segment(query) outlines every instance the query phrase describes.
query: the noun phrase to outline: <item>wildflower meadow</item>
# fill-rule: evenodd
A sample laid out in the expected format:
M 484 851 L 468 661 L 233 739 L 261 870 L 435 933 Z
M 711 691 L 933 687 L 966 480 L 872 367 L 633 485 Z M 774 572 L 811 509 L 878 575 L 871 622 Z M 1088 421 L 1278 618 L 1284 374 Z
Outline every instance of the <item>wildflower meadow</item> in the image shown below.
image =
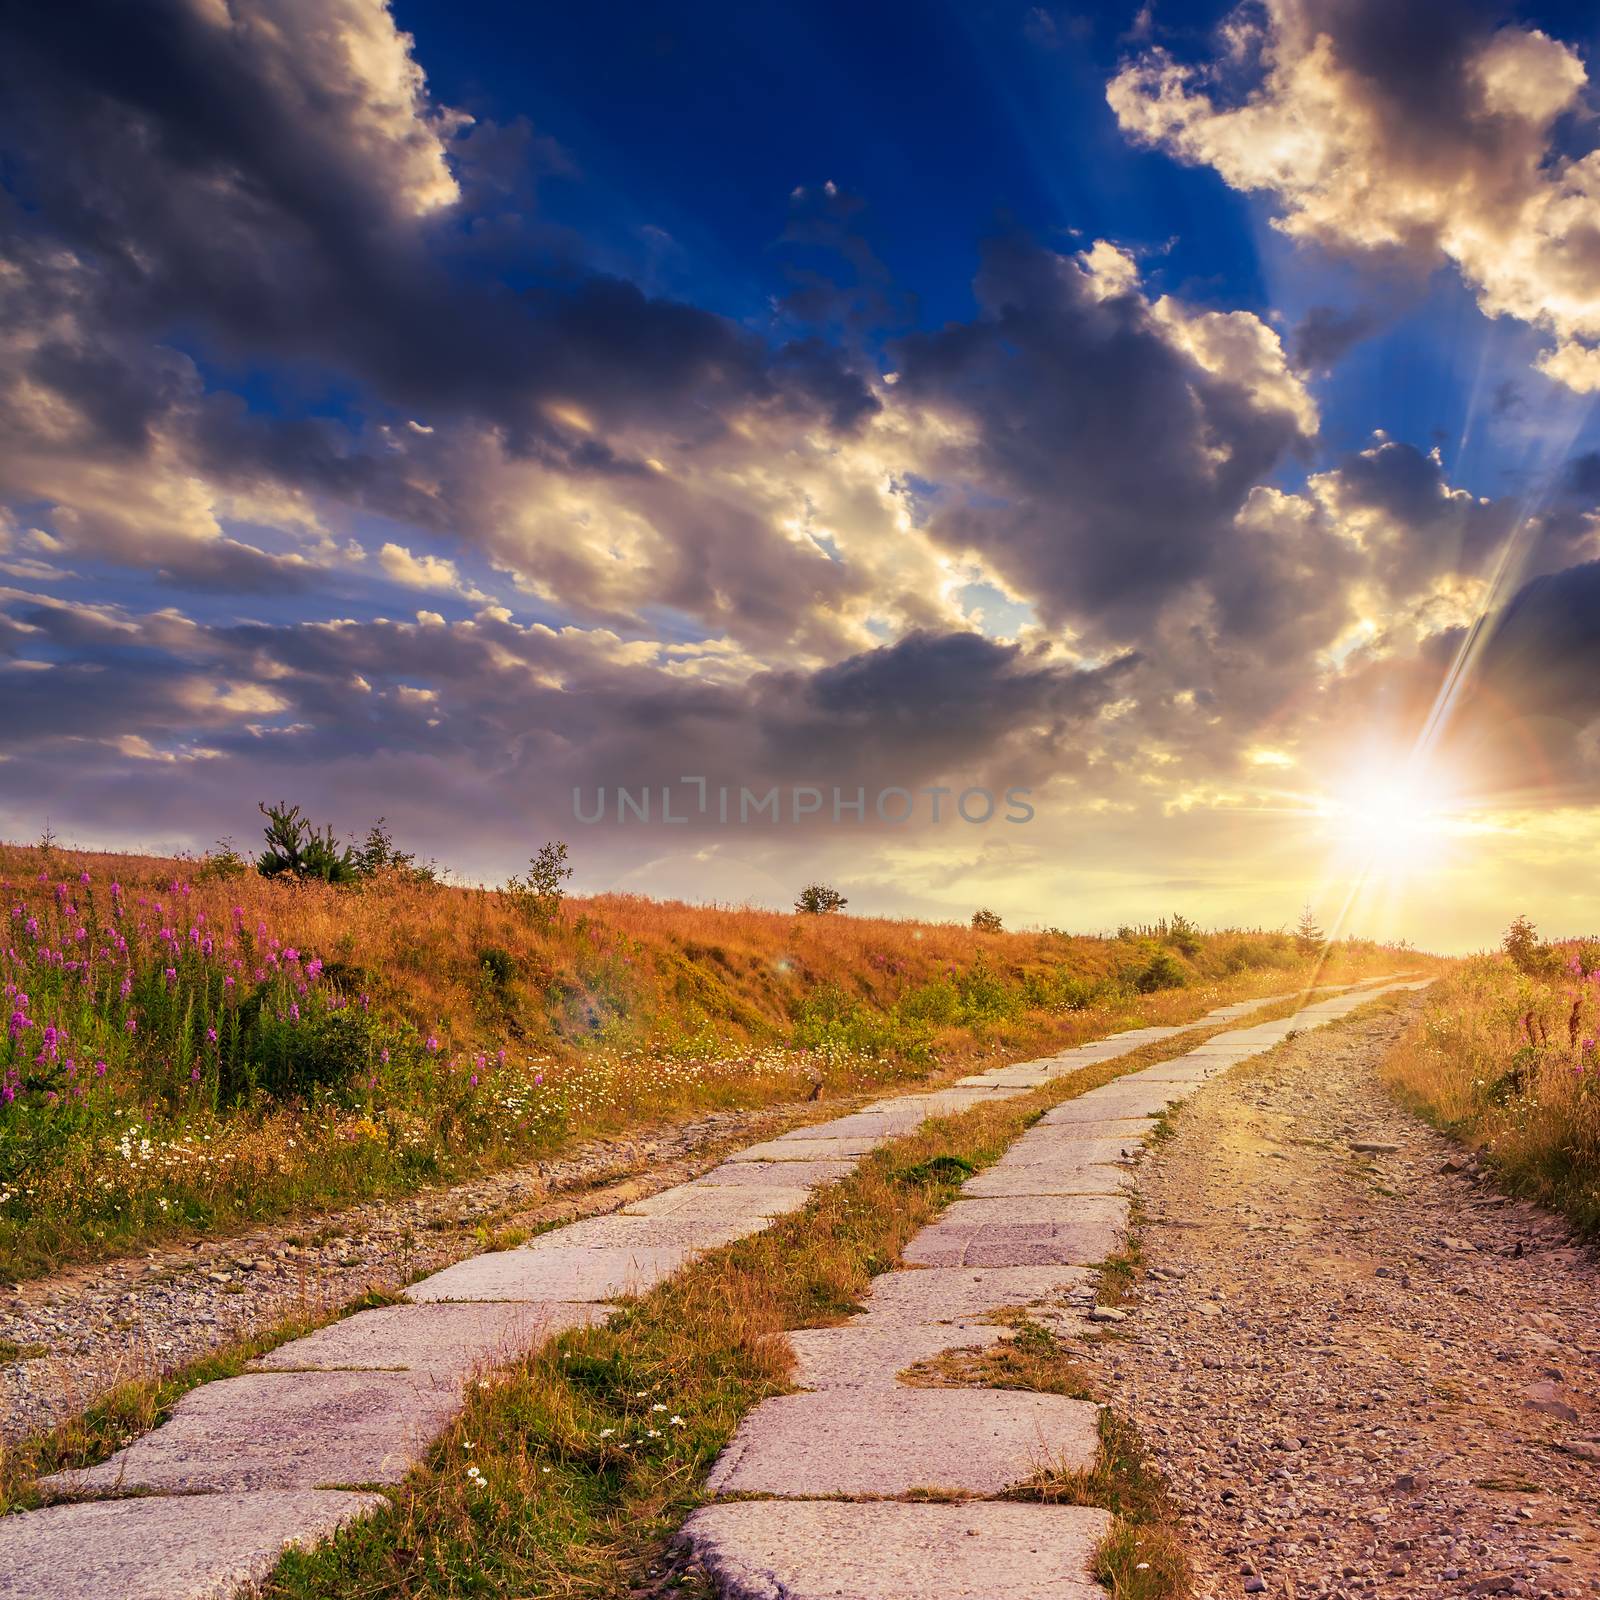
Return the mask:
M 517 899 L 393 873 L 352 888 L 268 881 L 232 863 L 0 849 L 5 1033 L 0 1045 L 0 1271 L 16 1277 L 161 1237 L 243 1226 L 266 1216 L 443 1181 L 689 1111 L 844 1095 L 914 1078 L 980 1054 L 1063 1043 L 1138 1018 L 1181 1019 L 1228 995 L 1268 992 L 1308 968 L 1282 935 L 1199 935 L 1179 918 L 1179 948 L 1167 923 L 1107 939 L 662 904 L 621 897 L 572 902 L 530 918 Z M 1392 952 L 1337 946 L 1334 965 L 1352 975 L 1392 963 Z

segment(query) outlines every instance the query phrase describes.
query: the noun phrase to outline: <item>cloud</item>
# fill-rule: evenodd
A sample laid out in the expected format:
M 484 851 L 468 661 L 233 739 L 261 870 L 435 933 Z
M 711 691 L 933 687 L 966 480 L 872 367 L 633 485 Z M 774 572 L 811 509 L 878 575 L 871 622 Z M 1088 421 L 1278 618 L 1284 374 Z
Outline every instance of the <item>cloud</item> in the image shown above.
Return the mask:
M 1232 557 L 1236 517 L 1254 486 L 1315 432 L 1316 410 L 1271 329 L 1249 313 L 1218 313 L 1143 294 L 1134 260 L 1103 242 L 1078 257 L 1063 256 L 1015 236 L 988 244 L 976 283 L 979 317 L 897 343 L 895 404 L 917 409 L 930 420 L 921 472 L 944 487 L 930 502 L 928 533 L 947 548 L 973 551 L 1040 606 L 1046 622 L 1066 621 L 1110 639 L 1135 637 L 1165 605 Z
M 1278 205 L 1273 224 L 1290 236 L 1337 250 L 1398 255 L 1426 268 L 1451 261 L 1474 291 L 1485 315 L 1515 317 L 1555 337 L 1538 364 L 1550 376 L 1580 391 L 1600 388 L 1600 152 L 1570 150 L 1565 119 L 1579 111 L 1588 73 L 1578 51 L 1534 27 L 1493 25 L 1493 14 L 1481 4 L 1431 0 L 1396 7 L 1385 0 L 1267 0 L 1235 11 L 1220 29 L 1221 51 L 1208 63 L 1183 63 L 1162 47 L 1147 48 L 1127 61 L 1108 85 L 1107 99 L 1127 134 L 1189 163 L 1213 167 L 1233 189 L 1269 194 Z
M 415 556 L 409 549 L 392 542 L 386 542 L 381 548 L 377 559 L 384 573 L 395 582 L 413 588 L 457 595 L 476 602 L 485 602 L 488 597 L 463 580 L 455 562 L 432 555 Z

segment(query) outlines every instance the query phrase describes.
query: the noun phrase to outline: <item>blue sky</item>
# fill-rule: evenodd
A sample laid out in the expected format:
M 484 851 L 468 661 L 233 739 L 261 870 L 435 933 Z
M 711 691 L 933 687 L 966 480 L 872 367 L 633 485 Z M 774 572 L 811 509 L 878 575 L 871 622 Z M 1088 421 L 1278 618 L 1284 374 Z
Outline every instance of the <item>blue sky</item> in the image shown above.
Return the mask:
M 1594 595 L 1600 554 L 1600 267 L 1591 8 L 1282 0 L 1238 7 L 939 5 L 510 9 L 481 0 L 157 0 L 137 13 L 99 2 L 8 22 L 0 372 L 1 827 L 194 848 L 250 830 L 255 800 L 283 790 L 350 832 L 384 811 L 405 840 L 475 878 L 498 878 L 571 822 L 573 788 L 674 782 L 687 765 L 740 782 L 1027 784 L 1040 798 L 1030 831 L 599 829 L 576 854 L 583 884 L 782 903 L 794 875 L 825 866 L 864 908 L 962 916 L 980 898 L 1019 920 L 1098 924 L 1163 913 L 1179 890 L 1203 920 L 1283 921 L 1307 895 L 1369 928 L 1459 944 L 1492 935 L 1513 887 L 1547 921 L 1580 917 L 1569 854 L 1600 796 Z M 1374 829 L 1401 837 L 1407 868 L 1350 853 Z

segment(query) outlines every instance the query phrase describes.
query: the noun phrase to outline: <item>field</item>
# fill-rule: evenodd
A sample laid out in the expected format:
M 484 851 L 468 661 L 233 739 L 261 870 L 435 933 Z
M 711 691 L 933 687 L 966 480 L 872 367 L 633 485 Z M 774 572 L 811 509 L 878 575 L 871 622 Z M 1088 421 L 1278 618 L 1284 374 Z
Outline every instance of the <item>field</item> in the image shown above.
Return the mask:
M 527 896 L 439 885 L 400 870 L 344 887 L 263 878 L 226 857 L 193 861 L 3 846 L 0 858 L 8 941 L 0 956 L 8 1022 L 0 1054 L 0 1272 L 17 1277 L 168 1236 L 237 1227 L 269 1215 L 441 1181 L 702 1108 L 840 1096 L 998 1053 L 1052 1048 L 1138 1019 L 1179 1021 L 1227 999 L 1393 970 L 1395 951 L 1350 942 L 1307 956 L 1283 933 L 1200 933 L 1180 918 L 1109 938 L 692 906 L 612 896 L 534 905 Z
M 1453 968 L 1429 991 L 1424 1009 L 1385 1064 L 1387 1082 L 1403 1102 L 1481 1154 L 1507 1190 L 1561 1210 L 1589 1237 L 1600 1233 L 1600 942 L 1582 939 L 1540 944 L 1519 920 L 1501 952 L 1474 958 Z

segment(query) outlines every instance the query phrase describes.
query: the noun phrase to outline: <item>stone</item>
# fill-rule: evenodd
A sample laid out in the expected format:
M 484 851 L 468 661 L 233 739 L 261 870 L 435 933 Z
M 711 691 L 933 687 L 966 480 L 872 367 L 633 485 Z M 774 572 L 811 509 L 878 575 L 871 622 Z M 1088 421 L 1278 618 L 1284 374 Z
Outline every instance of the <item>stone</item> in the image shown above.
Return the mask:
M 1051 1466 L 1089 1469 L 1097 1449 L 1097 1406 L 1059 1396 L 984 1389 L 904 1389 L 853 1391 L 846 1406 L 829 1391 L 768 1399 L 748 1414 L 707 1478 L 707 1490 L 714 1495 L 753 1493 L 785 1497 L 902 1495 L 921 1488 L 993 1496 Z
M 455 1383 L 426 1381 L 423 1374 L 379 1372 L 254 1373 L 203 1385 L 181 1397 L 170 1420 L 92 1468 L 41 1478 L 41 1486 L 69 1495 L 146 1489 L 185 1493 L 399 1483 L 457 1412 L 461 1401 Z
M 1397 1153 L 1401 1148 L 1400 1144 L 1378 1141 L 1352 1141 L 1349 1147 L 1355 1153 L 1376 1154 Z
M 813 1188 L 848 1177 L 859 1164 L 854 1160 L 746 1161 L 731 1158 L 694 1180 L 694 1185 L 703 1187 L 764 1186 L 780 1187 L 791 1185 Z
M 1055 1308 L 1063 1295 L 1087 1285 L 1091 1274 L 1083 1267 L 1048 1266 L 1044 1267 L 980 1268 L 957 1267 L 894 1271 L 875 1278 L 864 1302 L 864 1318 L 879 1326 L 921 1324 L 945 1320 L 957 1323 L 976 1321 L 1000 1309 L 1045 1304 Z
M 1088 1320 L 1095 1323 L 1115 1324 L 1125 1321 L 1128 1315 L 1126 1310 L 1111 1306 L 1097 1304 L 1088 1311 Z
M 887 1141 L 890 1136 L 813 1137 L 808 1129 L 805 1137 L 790 1135 L 749 1146 L 728 1156 L 729 1162 L 819 1161 L 856 1160 Z
M 752 1224 L 800 1209 L 810 1198 L 809 1190 L 802 1185 L 766 1186 L 746 1185 L 722 1187 L 692 1183 L 678 1185 L 623 1207 L 620 1216 L 689 1218 L 734 1221 L 750 1220 Z
M 1580 1417 L 1578 1410 L 1566 1399 L 1554 1383 L 1541 1381 L 1527 1387 L 1523 1393 L 1524 1404 L 1529 1409 L 1558 1418 L 1564 1421 L 1576 1423 Z
M 7 1517 L 0 1524 L 0 1600 L 211 1600 L 227 1600 L 268 1577 L 286 1547 L 309 1547 L 357 1518 L 387 1507 L 382 1496 L 360 1493 L 269 1491 L 170 1497 L 144 1497 L 56 1506 Z
M 414 1302 L 453 1301 L 604 1301 L 645 1292 L 689 1261 L 694 1253 L 686 1248 L 604 1249 L 548 1246 L 537 1251 L 525 1248 L 487 1253 L 465 1259 L 410 1286 L 405 1293 Z
M 443 1373 L 462 1380 L 479 1367 L 511 1361 L 564 1330 L 604 1321 L 610 1309 L 592 1304 L 508 1302 L 438 1303 L 382 1307 L 360 1312 L 270 1351 L 251 1365 L 253 1370 L 399 1369 Z
M 1112 1524 L 1108 1513 L 1092 1508 L 993 1503 L 958 1505 L 803 1502 L 745 1502 L 704 1507 L 689 1517 L 682 1534 L 724 1600 L 897 1600 L 936 1595 L 942 1600 L 1104 1600 L 1105 1591 L 1090 1576 L 1093 1552 Z
M 896 1388 L 898 1374 L 904 1369 L 950 1350 L 988 1347 L 1006 1335 L 1006 1330 L 994 1324 L 909 1324 L 884 1327 L 860 1318 L 842 1326 L 792 1331 L 787 1337 L 797 1359 L 789 1380 L 798 1388 L 815 1391 L 869 1388 Z

